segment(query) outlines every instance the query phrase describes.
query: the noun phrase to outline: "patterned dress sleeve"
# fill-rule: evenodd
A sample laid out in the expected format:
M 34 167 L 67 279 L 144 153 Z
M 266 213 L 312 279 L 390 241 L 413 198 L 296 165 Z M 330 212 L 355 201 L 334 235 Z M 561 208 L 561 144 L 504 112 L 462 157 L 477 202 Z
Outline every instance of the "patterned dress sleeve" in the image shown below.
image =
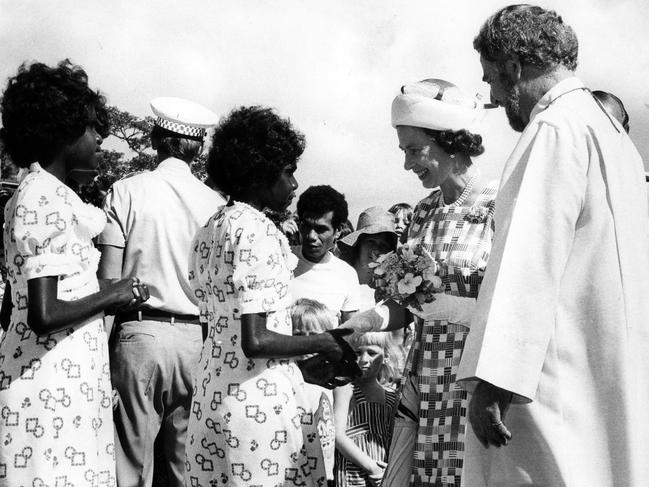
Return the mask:
M 232 260 L 233 271 L 232 276 L 233 284 L 237 292 L 241 314 L 258 313 L 262 312 L 266 313 L 278 311 L 290 305 L 289 285 L 290 274 L 280 242 L 277 228 L 270 220 L 256 216 L 247 215 L 236 220 L 231 220 L 231 227 L 226 243 L 229 256 Z
M 78 260 L 68 247 L 75 220 L 71 199 L 71 190 L 62 183 L 57 186 L 35 180 L 18 196 L 12 216 L 13 226 L 10 237 L 15 240 L 17 252 L 16 258 L 21 261 L 19 266 L 26 280 L 42 277 L 66 275 L 72 274 L 80 269 Z

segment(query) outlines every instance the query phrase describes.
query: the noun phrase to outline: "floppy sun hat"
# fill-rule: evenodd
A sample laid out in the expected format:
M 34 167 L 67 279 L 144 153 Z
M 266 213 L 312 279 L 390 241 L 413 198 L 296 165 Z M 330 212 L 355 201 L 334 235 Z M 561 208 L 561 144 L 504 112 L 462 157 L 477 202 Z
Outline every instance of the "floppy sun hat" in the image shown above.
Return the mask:
M 398 239 L 397 233 L 395 231 L 394 216 L 386 210 L 380 207 L 370 207 L 362 212 L 359 217 L 356 231 L 353 232 L 342 238 L 339 242 L 350 247 L 354 247 L 357 243 L 358 238 L 362 235 L 372 234 L 387 233 L 394 237 L 395 245 Z

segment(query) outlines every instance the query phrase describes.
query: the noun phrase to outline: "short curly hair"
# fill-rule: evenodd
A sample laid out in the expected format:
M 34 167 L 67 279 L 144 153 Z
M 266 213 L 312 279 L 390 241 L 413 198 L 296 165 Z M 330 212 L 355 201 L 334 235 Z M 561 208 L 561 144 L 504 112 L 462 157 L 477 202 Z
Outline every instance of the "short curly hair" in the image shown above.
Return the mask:
M 208 157 L 207 171 L 215 186 L 235 200 L 240 199 L 252 188 L 262 188 L 272 186 L 278 179 L 285 167 L 296 164 L 305 149 L 305 136 L 294 128 L 289 120 L 279 117 L 272 109 L 259 106 L 243 106 L 232 111 L 215 129 Z
M 422 128 L 426 134 L 432 138 L 447 154 L 454 155 L 459 153 L 469 156 L 477 156 L 483 154 L 485 149 L 482 143 L 482 136 L 463 129 L 455 132 L 451 131 L 438 131 L 426 128 Z M 466 163 L 468 167 L 471 164 L 470 157 Z
M 319 185 L 309 187 L 300 196 L 297 203 L 297 208 L 298 220 L 303 220 L 306 215 L 323 215 L 331 211 L 333 214 L 331 222 L 334 230 L 340 230 L 348 218 L 348 205 L 343 194 L 337 191 L 329 185 Z
M 520 4 L 506 7 L 498 11 L 485 22 L 473 42 L 474 48 L 489 62 L 500 62 L 507 59 L 517 58 L 521 63 L 534 66 L 541 69 L 548 69 L 561 65 L 573 71 L 577 68 L 578 50 L 578 41 L 573 29 L 554 11 L 527 4 Z
M 88 125 L 94 125 L 101 136 L 105 138 L 108 134 L 108 117 L 105 98 L 98 92 L 89 88 L 87 74 L 81 67 L 73 64 L 67 59 L 52 67 L 36 62 L 28 66 L 23 63 L 14 77 L 10 78 L 0 103 L 3 125 L 0 134 L 4 151 L 18 167 L 27 167 L 34 162 L 49 163 L 64 146 L 73 142 L 84 133 Z

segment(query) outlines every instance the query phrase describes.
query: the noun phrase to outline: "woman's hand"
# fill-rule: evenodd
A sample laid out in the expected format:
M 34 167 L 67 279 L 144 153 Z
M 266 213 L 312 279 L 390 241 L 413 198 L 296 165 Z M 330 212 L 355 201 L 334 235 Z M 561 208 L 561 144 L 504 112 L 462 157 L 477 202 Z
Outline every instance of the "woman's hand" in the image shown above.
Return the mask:
M 363 333 L 382 330 L 387 321 L 384 315 L 386 312 L 389 316 L 389 311 L 385 311 L 383 315 L 380 311 L 383 311 L 381 306 L 377 306 L 368 310 L 356 313 L 343 323 L 340 328 L 345 329 L 351 329 L 355 332 L 359 333 Z
M 337 364 L 331 362 L 321 354 L 316 355 L 304 360 L 297 361 L 297 364 L 300 368 L 305 382 L 311 383 L 330 390 L 347 384 L 351 381 L 351 377 L 342 377 L 338 375 L 338 369 Z
M 136 276 L 132 278 L 122 279 L 107 286 L 106 290 L 113 296 L 113 308 L 120 311 L 125 311 L 134 308 L 149 299 L 149 291 L 147 285 L 141 282 Z
M 386 463 L 381 461 L 377 461 L 375 466 L 372 470 L 368 471 L 368 479 L 371 486 L 377 487 L 381 486 L 382 481 L 387 465 Z
M 424 303 L 420 306 L 423 308 L 419 310 L 412 308 L 408 308 L 412 313 L 425 320 L 441 320 L 450 322 L 450 323 L 463 325 L 469 327 L 475 306 L 476 302 L 474 298 L 463 297 L 440 293 L 435 295 L 435 300 L 429 303 Z
M 349 344 L 343 337 L 350 335 L 355 331 L 353 329 L 340 327 L 339 328 L 327 331 L 318 335 L 323 338 L 322 352 L 326 357 L 326 358 L 334 362 L 338 362 L 353 357 L 355 363 L 356 354 Z

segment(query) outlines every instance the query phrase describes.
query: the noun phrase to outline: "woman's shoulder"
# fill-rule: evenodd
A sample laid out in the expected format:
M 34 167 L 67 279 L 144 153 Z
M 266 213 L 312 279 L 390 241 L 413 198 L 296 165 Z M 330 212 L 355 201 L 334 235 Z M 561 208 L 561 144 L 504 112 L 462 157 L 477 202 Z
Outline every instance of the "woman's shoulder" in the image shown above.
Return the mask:
M 78 197 L 69 187 L 52 175 L 42 170 L 30 172 L 25 177 L 19 185 L 11 200 L 12 206 L 17 207 L 23 206 L 34 212 L 38 212 L 42 210 L 50 212 L 54 209 L 72 212 L 72 208 Z
M 413 212 L 413 220 L 421 219 L 425 219 L 429 213 L 437 208 L 442 197 L 442 193 L 440 188 L 434 188 L 429 195 L 419 201 L 415 206 Z
M 250 244 L 261 239 L 265 239 L 270 238 L 276 241 L 279 232 L 275 224 L 260 211 L 244 203 L 233 202 L 235 203 L 221 207 L 208 221 L 205 227 L 209 228 L 209 232 L 215 236 L 220 235 L 227 239 L 233 238 L 238 242 L 243 238 L 247 239 Z
M 474 202 L 473 206 L 494 207 L 496 198 L 499 186 L 499 181 L 489 181 L 482 186 L 479 191 Z
M 249 229 L 260 227 L 267 227 L 269 223 L 273 223 L 260 211 L 247 204 L 234 201 L 231 205 L 226 205 L 222 207 L 216 215 L 220 215 L 224 223 L 233 226 L 243 227 Z

